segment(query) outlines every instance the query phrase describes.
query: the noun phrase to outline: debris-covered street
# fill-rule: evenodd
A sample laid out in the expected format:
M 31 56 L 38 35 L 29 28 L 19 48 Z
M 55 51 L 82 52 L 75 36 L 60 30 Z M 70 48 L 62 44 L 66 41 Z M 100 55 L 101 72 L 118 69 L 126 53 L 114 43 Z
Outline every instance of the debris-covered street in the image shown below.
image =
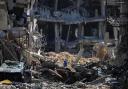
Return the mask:
M 72 58 L 78 58 L 74 56 L 76 55 L 71 55 L 70 53 L 66 52 L 58 53 L 60 54 L 53 52 L 49 52 L 44 54 L 43 58 L 40 57 L 40 55 L 38 60 L 38 56 L 34 56 L 35 59 L 34 60 L 32 63 L 31 69 L 32 77 L 31 82 L 27 81 L 27 79 L 24 79 L 26 80 L 22 82 L 21 79 L 20 81 L 16 79 L 15 81 L 15 77 L 16 78 L 20 79 L 20 76 L 18 78 L 18 75 L 14 76 L 8 75 L 7 77 L 11 76 L 10 80 L 1 81 L 1 83 L 2 85 L 0 85 L 1 89 L 17 89 L 15 88 L 24 89 L 112 89 L 110 88 L 117 89 L 122 89 L 122 86 L 121 86 L 119 81 L 118 81 L 116 76 L 119 76 L 117 75 L 115 75 L 116 70 L 113 70 L 111 69 L 115 67 L 110 68 L 107 61 L 102 62 L 96 58 L 86 58 L 88 59 L 83 58 L 79 59 L 82 60 L 84 59 L 86 61 L 80 61 L 79 63 L 75 64 L 74 64 L 75 62 L 71 60 L 67 60 L 68 62 L 64 67 L 64 62 L 63 57 L 71 57 L 71 59 L 76 60 Z M 3 71 L 7 72 L 7 70 L 4 66 L 5 70 Z M 6 75 L 2 75 L 3 78 Z M 11 69 L 10 72 L 12 72 Z M 6 85 L 3 85 L 4 83 Z M 27 78 L 29 78 L 28 76 Z M 12 61 L 11 62 L 12 64 Z M 10 81 L 11 80 L 13 81 Z
M 128 26 L 128 9 L 127 11 L 128 4 L 128 0 L 0 0 L 0 89 L 128 89 Z

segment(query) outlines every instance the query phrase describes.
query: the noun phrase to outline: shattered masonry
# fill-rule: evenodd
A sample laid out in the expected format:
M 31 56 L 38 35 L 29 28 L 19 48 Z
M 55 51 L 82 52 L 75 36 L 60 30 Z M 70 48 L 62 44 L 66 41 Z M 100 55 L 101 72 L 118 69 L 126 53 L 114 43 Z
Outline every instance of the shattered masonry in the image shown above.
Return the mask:
M 61 89 L 59 88 L 66 89 L 104 89 L 125 89 L 123 85 L 127 84 L 127 62 L 125 62 L 127 58 L 127 48 L 123 47 L 127 46 L 127 16 L 127 0 L 0 0 L 0 89 L 6 88 L 9 89 L 23 89 L 21 88 L 30 89 Z

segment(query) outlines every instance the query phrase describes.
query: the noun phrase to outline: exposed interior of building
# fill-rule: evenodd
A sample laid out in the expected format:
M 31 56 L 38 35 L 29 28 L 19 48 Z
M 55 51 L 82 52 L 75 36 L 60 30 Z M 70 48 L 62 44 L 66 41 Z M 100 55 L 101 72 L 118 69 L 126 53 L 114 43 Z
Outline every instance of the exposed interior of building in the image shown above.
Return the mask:
M 3 87 L 13 86 L 13 89 L 22 89 L 20 85 L 21 83 L 22 87 L 27 86 L 23 89 L 60 89 L 62 86 L 62 89 L 79 89 L 79 84 L 81 89 L 96 89 L 95 87 L 102 89 L 127 89 L 128 85 L 128 72 L 127 74 L 128 66 L 127 68 L 128 60 L 128 46 L 128 9 L 127 11 L 128 4 L 128 0 L 0 0 L 0 89 L 3 89 Z M 13 84 L 13 82 L 18 82 L 18 84 Z M 10 87 L 6 89 L 11 89 Z

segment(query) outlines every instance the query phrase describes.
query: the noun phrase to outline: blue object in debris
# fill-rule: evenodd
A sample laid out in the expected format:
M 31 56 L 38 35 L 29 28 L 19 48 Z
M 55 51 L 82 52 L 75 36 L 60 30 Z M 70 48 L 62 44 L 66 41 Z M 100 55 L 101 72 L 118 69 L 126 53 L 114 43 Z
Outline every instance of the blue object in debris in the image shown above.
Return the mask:
M 64 67 L 67 67 L 67 60 L 65 58 L 63 63 Z

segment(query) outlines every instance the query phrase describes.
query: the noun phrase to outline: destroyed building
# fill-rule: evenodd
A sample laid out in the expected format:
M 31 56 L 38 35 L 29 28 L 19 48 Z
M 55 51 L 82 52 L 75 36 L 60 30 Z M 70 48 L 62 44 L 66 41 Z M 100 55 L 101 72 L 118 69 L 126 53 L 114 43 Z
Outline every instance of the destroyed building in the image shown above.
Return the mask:
M 58 52 L 67 50 L 67 51 L 71 52 L 75 50 L 75 51 L 84 48 L 84 51 L 88 50 L 92 49 L 90 47 L 91 44 L 91 47 L 96 43 L 104 42 L 107 45 L 112 45 L 116 47 L 121 41 L 121 29 L 125 28 L 126 30 L 126 26 L 127 20 L 126 15 L 127 17 L 127 11 L 125 8 L 128 6 L 126 5 L 127 1 L 123 0 L 38 0 L 35 5 L 36 8 L 35 8 L 34 12 L 37 19 L 38 28 L 39 32 L 44 34 L 46 37 L 47 46 L 46 47 L 46 51 L 54 51 Z M 81 44 L 82 46 L 79 45 Z
M 12 33 L 16 33 L 15 36 L 20 37 L 27 34 L 26 41 L 28 46 L 29 44 L 29 48 L 34 48 L 40 49 L 44 47 L 46 44 L 45 51 L 54 51 L 58 52 L 63 51 L 71 51 L 71 53 L 75 49 L 79 50 L 79 45 L 82 44 L 85 49 L 87 49 L 89 45 L 94 45 L 95 43 L 104 42 L 105 44 L 109 43 L 113 44 L 117 46 L 121 37 L 119 36 L 120 24 L 119 19 L 121 11 L 120 10 L 121 4 L 119 3 L 114 4 L 116 3 L 114 2 L 119 2 L 121 1 L 111 0 L 99 0 L 36 0 L 32 1 L 28 0 L 26 2 L 23 0 L 5 0 L 7 1 L 1 0 L 1 18 L 6 20 L 1 20 L 1 28 L 0 26 L 2 37 L 6 34 L 6 33 L 1 30 L 11 29 L 15 30 L 20 29 L 23 31 L 15 31 Z M 29 38 L 29 43 L 28 41 Z
M 20 64 L 18 61 L 22 62 L 26 65 L 27 62 L 27 67 L 32 67 L 31 71 L 34 72 L 33 77 L 39 79 L 43 80 L 44 86 L 46 84 L 42 77 L 47 76 L 53 80 L 60 81 L 66 84 L 71 84 L 79 81 L 85 84 L 88 82 L 92 84 L 100 80 L 96 78 L 101 78 L 106 79 L 105 77 L 109 78 L 107 73 L 113 75 L 116 74 L 114 77 L 122 79 L 127 81 L 127 74 L 126 70 L 128 70 L 127 66 L 127 37 L 128 33 L 127 28 L 128 22 L 127 17 L 128 13 L 127 8 L 127 0 L 0 0 L 0 64 L 3 64 L 0 68 L 3 72 L 3 66 L 6 64 L 4 60 L 10 60 L 9 64 L 10 63 L 14 63 Z M 105 57 L 101 58 L 95 58 L 96 56 L 93 57 L 94 47 L 97 43 L 102 43 L 109 48 L 113 52 L 108 52 L 113 57 L 108 57 L 108 59 L 116 59 L 114 65 L 123 66 L 120 71 L 112 72 L 116 70 L 116 69 L 112 64 L 112 69 L 109 70 L 110 65 L 108 68 L 106 61 L 105 61 L 105 65 L 99 62 L 106 59 Z M 65 62 L 66 57 L 70 66 L 66 68 L 64 67 L 63 62 Z M 103 72 L 104 69 L 106 74 L 102 74 L 98 72 Z M 91 58 L 85 57 L 91 54 Z M 36 65 L 35 61 L 40 63 Z M 11 67 L 10 70 L 16 70 Z M 121 69 L 117 67 L 117 71 L 118 70 Z M 39 78 L 38 74 L 41 76 Z M 18 69 L 18 65 L 16 69 Z M 107 65 L 107 69 L 105 69 Z M 109 71 L 112 73 L 108 73 Z
M 43 33 L 46 35 L 47 41 L 47 50 L 52 51 L 60 51 L 64 49 L 70 49 L 70 50 L 75 47 L 82 42 L 84 45 L 88 46 L 88 43 L 92 45 L 95 43 L 104 41 L 106 43 L 114 43 L 115 45 L 115 40 L 119 39 L 117 38 L 118 32 L 116 28 L 113 28 L 113 24 L 117 24 L 118 26 L 118 21 L 113 23 L 112 20 L 114 19 L 108 16 L 112 13 L 114 13 L 113 12 L 112 8 L 116 7 L 116 10 L 114 9 L 116 15 L 119 15 L 119 6 L 116 6 L 112 4 L 111 3 L 110 5 L 111 1 L 103 0 L 39 0 L 37 4 L 36 3 L 37 7 L 36 9 L 40 9 L 34 13 L 36 14 L 36 15 L 38 19 L 38 24 L 39 32 Z M 93 6 L 92 4 L 93 2 Z
M 105 11 L 106 5 L 106 1 L 104 0 L 39 0 L 37 4 L 37 8 L 35 9 L 40 9 L 36 12 L 38 20 L 38 25 L 39 31 L 44 33 L 46 35 L 47 41 L 47 47 L 49 50 L 50 51 L 58 51 L 58 52 L 64 49 L 70 49 L 76 47 L 76 45 L 77 45 L 82 42 L 92 43 L 99 42 L 104 40 L 104 34 L 106 27 L 105 29 L 106 13 L 105 15 L 106 9 Z M 95 3 L 92 5 L 90 4 Z

